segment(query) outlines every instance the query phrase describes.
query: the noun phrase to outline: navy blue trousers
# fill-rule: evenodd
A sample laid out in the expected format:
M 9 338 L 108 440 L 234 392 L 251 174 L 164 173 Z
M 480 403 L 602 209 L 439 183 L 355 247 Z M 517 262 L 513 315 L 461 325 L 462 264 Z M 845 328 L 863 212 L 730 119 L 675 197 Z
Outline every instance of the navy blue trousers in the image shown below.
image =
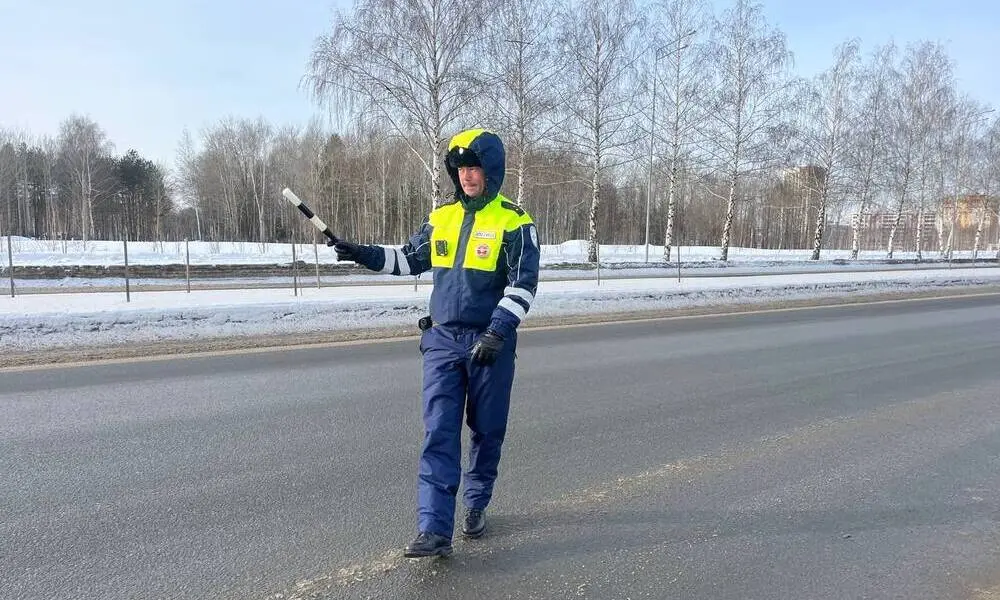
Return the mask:
M 418 529 L 452 538 L 457 493 L 461 482 L 461 445 L 463 414 L 471 433 L 467 468 L 464 480 L 464 502 L 467 508 L 485 508 L 491 499 L 507 425 L 515 362 L 516 334 L 505 341 L 505 346 L 494 365 L 484 366 L 471 362 L 471 350 L 479 334 L 476 330 L 436 326 L 422 333 L 420 346 L 423 353 L 423 416 L 425 436 L 419 463 L 418 490 Z

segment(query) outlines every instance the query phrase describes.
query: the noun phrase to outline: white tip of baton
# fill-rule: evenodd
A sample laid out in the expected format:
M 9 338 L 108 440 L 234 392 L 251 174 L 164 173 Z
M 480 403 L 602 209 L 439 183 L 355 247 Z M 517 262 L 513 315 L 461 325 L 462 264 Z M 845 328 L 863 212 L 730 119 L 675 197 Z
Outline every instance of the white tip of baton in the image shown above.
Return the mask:
M 302 204 L 301 200 L 288 188 L 286 187 L 281 192 L 284 197 L 290 202 L 297 206 Z

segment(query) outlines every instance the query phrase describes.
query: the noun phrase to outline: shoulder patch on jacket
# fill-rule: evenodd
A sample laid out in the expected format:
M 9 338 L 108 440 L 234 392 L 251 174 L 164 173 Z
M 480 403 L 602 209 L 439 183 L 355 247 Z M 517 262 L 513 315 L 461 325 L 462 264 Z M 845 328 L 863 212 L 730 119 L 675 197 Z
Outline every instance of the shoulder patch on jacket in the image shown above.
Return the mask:
M 502 208 L 503 207 L 514 212 L 519 216 L 524 216 L 525 212 L 523 208 L 512 202 L 508 201 L 501 201 Z

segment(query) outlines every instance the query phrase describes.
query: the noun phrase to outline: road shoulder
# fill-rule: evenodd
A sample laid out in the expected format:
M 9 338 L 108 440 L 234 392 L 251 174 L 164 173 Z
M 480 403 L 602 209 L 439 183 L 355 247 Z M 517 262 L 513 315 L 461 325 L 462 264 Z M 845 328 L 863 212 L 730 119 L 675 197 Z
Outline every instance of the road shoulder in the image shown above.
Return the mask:
M 137 360 L 210 353 L 255 352 L 284 348 L 320 347 L 333 344 L 368 343 L 416 338 L 418 330 L 415 324 L 407 327 L 376 327 L 312 332 L 308 334 L 288 334 L 216 337 L 193 340 L 175 340 L 147 343 L 61 347 L 22 352 L 6 352 L 0 356 L 0 369 L 15 369 L 107 361 Z M 804 299 L 769 300 L 735 303 L 716 303 L 705 305 L 650 310 L 608 311 L 547 317 L 528 318 L 522 326 L 524 330 L 617 322 L 796 309 L 879 302 L 887 302 L 1000 293 L 1000 286 L 991 284 L 949 287 L 943 289 L 887 292 L 883 290 L 861 291 Z

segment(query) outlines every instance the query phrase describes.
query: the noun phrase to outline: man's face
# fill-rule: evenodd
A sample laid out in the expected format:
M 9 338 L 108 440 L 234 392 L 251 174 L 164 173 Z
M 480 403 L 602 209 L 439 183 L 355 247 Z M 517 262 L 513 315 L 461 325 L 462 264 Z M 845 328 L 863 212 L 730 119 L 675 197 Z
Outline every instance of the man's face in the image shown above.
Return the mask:
M 459 167 L 458 172 L 461 186 L 465 194 L 470 198 L 476 198 L 484 194 L 485 190 L 485 175 L 482 167 Z

